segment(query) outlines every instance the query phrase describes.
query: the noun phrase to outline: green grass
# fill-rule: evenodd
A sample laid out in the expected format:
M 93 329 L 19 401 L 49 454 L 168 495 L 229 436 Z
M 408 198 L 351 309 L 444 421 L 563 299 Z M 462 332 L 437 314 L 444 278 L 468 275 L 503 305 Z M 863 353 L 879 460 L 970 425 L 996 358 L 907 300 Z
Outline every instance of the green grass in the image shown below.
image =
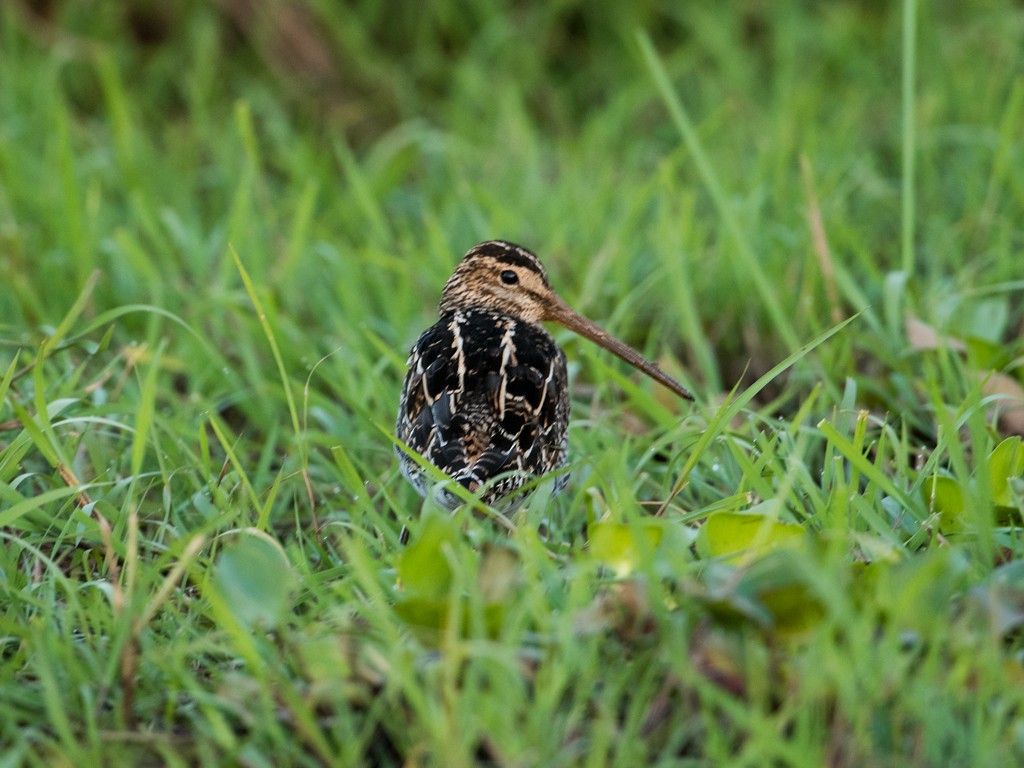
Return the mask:
M 1023 544 L 1024 452 L 999 414 L 1024 379 L 1020 209 L 1024 203 L 1024 10 L 1010 1 L 961 3 L 510 4 L 469 11 L 443 2 L 415 12 L 368 0 L 341 9 L 315 0 L 248 17 L 237 4 L 194 1 L 173 14 L 149 3 L 52 3 L 42 18 L 11 2 L 0 11 L 0 752 L 0 765 L 311 765 L 1004 766 L 1024 761 Z M 506 527 L 463 511 L 451 519 L 424 504 L 399 475 L 390 435 L 408 347 L 432 318 L 443 281 L 469 245 L 499 236 L 536 249 L 567 301 L 658 361 L 699 395 L 694 408 L 676 402 L 602 351 L 560 329 L 574 387 L 570 485 L 558 498 L 537 493 Z M 930 344 L 907 321 L 917 318 L 938 334 Z

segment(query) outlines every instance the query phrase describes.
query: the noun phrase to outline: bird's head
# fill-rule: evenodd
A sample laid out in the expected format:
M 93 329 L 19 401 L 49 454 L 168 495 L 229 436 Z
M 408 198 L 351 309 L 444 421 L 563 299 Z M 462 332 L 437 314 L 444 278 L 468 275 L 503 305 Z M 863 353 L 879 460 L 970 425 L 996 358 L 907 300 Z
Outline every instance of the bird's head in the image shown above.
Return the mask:
M 495 240 L 478 244 L 467 252 L 444 287 L 439 307 L 442 314 L 458 310 L 481 309 L 499 313 L 520 321 L 532 323 L 547 321 L 559 323 L 610 351 L 684 398 L 693 400 L 692 394 L 633 348 L 615 338 L 574 310 L 557 295 L 551 286 L 544 268 L 536 256 L 527 249 L 506 241 Z
M 488 309 L 532 324 L 551 318 L 551 307 L 560 301 L 550 285 L 545 269 L 535 255 L 526 249 L 509 242 L 496 240 L 478 244 L 468 251 L 445 285 L 440 302 L 441 313 L 462 309 Z

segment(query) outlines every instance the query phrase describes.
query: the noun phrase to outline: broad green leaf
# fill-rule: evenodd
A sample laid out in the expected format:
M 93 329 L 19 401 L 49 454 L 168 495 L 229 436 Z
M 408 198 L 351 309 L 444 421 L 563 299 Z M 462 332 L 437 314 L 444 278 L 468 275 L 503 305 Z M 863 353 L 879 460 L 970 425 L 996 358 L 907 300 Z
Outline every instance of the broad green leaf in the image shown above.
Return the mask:
M 768 610 L 772 616 L 775 630 L 783 634 L 798 634 L 816 626 L 826 612 L 820 601 L 807 584 L 796 582 L 767 589 L 758 594 L 758 598 Z
M 1008 507 L 1014 505 L 1014 499 L 1011 491 L 1010 480 L 1024 476 L 1024 445 L 1020 436 L 1014 436 L 1004 440 L 993 450 L 988 459 L 988 468 L 991 492 L 994 503 L 998 506 Z
M 480 555 L 466 561 L 469 568 L 475 568 L 476 591 L 471 595 L 454 593 L 451 554 L 467 547 L 457 521 L 448 515 L 436 514 L 425 517 L 412 543 L 401 553 L 396 564 L 401 590 L 395 601 L 395 613 L 426 642 L 436 642 L 439 633 L 447 628 L 455 616 L 462 636 L 469 636 L 472 632 L 472 596 L 480 599 L 484 631 L 492 638 L 497 637 L 504 622 L 505 605 L 511 594 L 522 582 L 522 571 L 514 551 L 505 547 L 485 545 Z
M 432 644 L 436 643 L 440 635 L 448 628 L 452 613 L 451 599 L 435 599 L 413 596 L 403 597 L 395 603 L 395 612 L 404 623 L 410 626 L 421 640 Z M 505 607 L 504 603 L 488 603 L 483 606 L 483 627 L 487 636 L 493 639 L 499 636 L 504 621 Z M 465 597 L 459 597 L 458 616 L 460 620 L 460 634 L 465 637 L 470 636 L 469 600 Z
M 452 578 L 451 565 L 445 550 L 457 547 L 462 540 L 458 523 L 451 516 L 436 514 L 425 518 L 413 541 L 402 551 L 395 566 L 403 591 L 410 597 L 414 596 L 430 600 L 442 600 L 449 593 Z
M 963 304 L 963 326 L 959 332 L 973 340 L 988 342 L 993 349 L 1006 346 L 1001 344 L 1010 320 L 1010 302 L 1008 296 L 996 296 Z
M 968 337 L 966 341 L 970 367 L 975 370 L 983 371 L 1003 368 L 1009 361 L 1010 355 L 1008 355 L 1006 345 L 993 342 L 975 337 Z
M 424 629 L 440 631 L 444 629 L 447 623 L 446 618 L 449 612 L 447 599 L 435 599 L 420 597 L 402 597 L 395 603 L 395 612 L 403 622 L 411 626 Z
M 939 513 L 939 528 L 942 533 L 946 534 L 963 532 L 967 528 L 964 516 L 966 505 L 964 491 L 960 484 L 953 478 L 946 476 L 932 476 L 921 487 L 922 498 L 929 509 Z
M 639 569 L 645 557 L 650 557 L 661 541 L 663 532 L 655 520 L 639 522 L 633 525 L 611 522 L 602 522 L 591 525 L 588 530 L 589 550 L 594 557 L 613 571 L 621 578 Z
M 512 549 L 486 544 L 479 558 L 472 561 L 476 568 L 476 591 L 472 594 L 453 594 L 451 587 L 451 569 L 444 550 L 461 542 L 458 526 L 438 525 L 432 522 L 428 526 L 434 547 L 422 547 L 413 559 L 403 563 L 403 568 L 423 572 L 414 574 L 414 580 L 419 579 L 415 590 L 407 590 L 398 596 L 394 611 L 423 641 L 434 644 L 455 618 L 460 636 L 468 637 L 481 629 L 492 639 L 498 637 L 504 622 L 506 604 L 512 593 L 523 581 L 518 559 Z M 478 605 L 483 624 L 474 629 L 473 605 Z M 451 518 L 439 516 L 435 519 L 451 522 Z M 478 597 L 481 604 L 475 604 L 474 597 Z
M 797 635 L 815 627 L 825 614 L 825 607 L 815 587 L 818 572 L 783 549 L 762 556 L 738 573 L 735 568 L 716 562 L 709 563 L 707 572 L 708 588 L 705 600 L 718 621 L 726 626 L 737 623 L 752 623 L 761 629 L 783 636 Z
M 217 561 L 213 584 L 227 609 L 231 611 L 240 623 L 248 626 L 259 624 L 271 627 L 277 624 L 290 606 L 292 589 L 295 583 L 295 574 L 279 545 L 268 537 L 243 531 L 236 542 L 227 546 Z
M 877 588 L 873 599 L 876 609 L 882 611 L 900 626 L 925 634 L 936 631 L 938 627 L 948 628 L 950 596 L 964 590 L 968 583 L 972 566 L 962 547 L 937 547 L 881 569 L 877 572 Z
M 711 515 L 700 531 L 697 541 L 698 549 L 704 557 L 722 558 L 727 562 L 740 562 L 758 557 L 782 547 L 793 547 L 803 540 L 805 533 L 801 526 L 778 521 L 760 514 L 723 512 Z
M 352 674 L 352 654 L 347 646 L 346 637 L 340 636 L 301 638 L 295 645 L 296 656 L 300 662 L 307 679 L 315 685 L 330 681 L 344 680 Z

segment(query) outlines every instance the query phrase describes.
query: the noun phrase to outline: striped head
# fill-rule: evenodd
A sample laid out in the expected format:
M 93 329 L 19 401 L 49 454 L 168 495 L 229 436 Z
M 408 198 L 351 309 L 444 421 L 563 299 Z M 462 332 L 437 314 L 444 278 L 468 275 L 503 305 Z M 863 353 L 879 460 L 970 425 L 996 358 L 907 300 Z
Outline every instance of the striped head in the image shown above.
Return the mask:
M 544 268 L 536 256 L 525 248 L 506 241 L 495 240 L 478 244 L 468 251 L 444 287 L 440 303 L 440 313 L 463 309 L 487 309 L 525 322 L 536 323 L 550 318 L 552 304 L 560 301 L 551 286 Z
M 543 321 L 555 322 L 579 334 L 613 353 L 685 399 L 693 400 L 691 393 L 632 348 L 612 336 L 574 310 L 557 295 L 551 286 L 545 270 L 535 255 L 526 249 L 506 241 L 494 240 L 476 245 L 465 255 L 444 287 L 439 307 L 442 315 L 460 310 L 479 309 L 494 312 L 522 322 L 537 324 Z

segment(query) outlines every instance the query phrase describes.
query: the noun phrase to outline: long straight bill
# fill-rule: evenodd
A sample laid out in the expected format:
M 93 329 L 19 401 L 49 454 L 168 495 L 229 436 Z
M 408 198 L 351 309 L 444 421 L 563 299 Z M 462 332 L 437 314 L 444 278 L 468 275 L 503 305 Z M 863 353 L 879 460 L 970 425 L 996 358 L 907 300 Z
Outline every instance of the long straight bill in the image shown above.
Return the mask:
M 550 304 L 547 319 L 558 323 L 588 339 L 616 355 L 628 363 L 686 400 L 694 400 L 693 394 L 653 363 L 645 358 L 633 348 L 614 337 L 564 303 L 561 299 L 555 296 Z

